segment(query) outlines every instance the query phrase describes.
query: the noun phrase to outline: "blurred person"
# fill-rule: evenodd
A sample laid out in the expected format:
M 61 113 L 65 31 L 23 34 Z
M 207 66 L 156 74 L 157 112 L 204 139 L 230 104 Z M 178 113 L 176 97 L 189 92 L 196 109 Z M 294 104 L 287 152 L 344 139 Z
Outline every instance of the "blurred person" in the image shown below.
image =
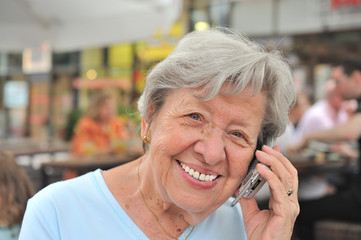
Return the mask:
M 109 94 L 100 91 L 92 100 L 90 105 L 85 115 L 80 118 L 75 126 L 74 133 L 71 140 L 71 154 L 74 156 L 89 156 L 100 155 L 119 154 L 125 151 L 129 135 L 127 129 L 125 120 L 121 117 L 117 115 L 117 107 L 114 98 Z M 70 179 L 79 176 L 77 172 L 66 168 L 63 172 L 63 179 Z
M 18 239 L 21 224 L 28 199 L 34 194 L 34 190 L 32 184 L 23 169 L 17 164 L 12 156 L 0 150 L 0 240 L 13 240 Z
M 348 114 L 343 107 L 343 99 L 337 91 L 335 81 L 331 79 L 326 82 L 325 87 L 325 94 L 324 98 L 314 103 L 311 107 L 307 109 L 301 118 L 297 127 L 295 130 L 294 141 L 300 140 L 302 136 L 308 133 L 331 128 L 339 124 L 345 123 L 348 118 Z
M 291 109 L 289 115 L 289 122 L 287 125 L 285 132 L 281 136 L 276 139 L 275 144 L 280 146 L 280 150 L 283 154 L 284 153 L 289 145 L 295 142 L 295 135 L 296 127 L 297 127 L 300 120 L 303 116 L 305 112 L 309 108 L 310 104 L 309 100 L 306 95 L 302 92 L 298 92 L 297 95 L 295 104 Z
M 343 101 L 342 106 L 342 107 L 347 113 L 349 117 L 353 115 L 357 109 L 358 105 L 358 102 L 354 99 L 350 99 L 352 100 L 347 100 Z
M 310 107 L 310 102 L 308 98 L 305 93 L 301 92 L 298 92 L 297 94 L 296 105 L 292 107 L 292 108 L 289 114 L 289 118 L 291 123 L 296 127 L 298 126 L 300 120 L 304 114 L 306 110 Z
M 144 91 L 137 104 L 142 118 L 141 136 L 146 146 L 144 155 L 133 161 L 107 171 L 98 170 L 68 181 L 59 182 L 45 188 L 29 201 L 20 235 L 20 240 L 33 239 L 173 239 L 248 239 L 253 240 L 290 239 L 295 219 L 299 211 L 297 197 L 297 172 L 289 161 L 275 148 L 265 146 L 284 131 L 288 118 L 288 112 L 295 98 L 292 76 L 288 65 L 277 51 L 268 52 L 254 42 L 228 29 L 221 28 L 189 33 L 179 42 L 172 53 L 147 75 Z M 273 171 L 259 164 L 255 167 L 268 182 L 271 190 L 270 209 L 260 211 L 254 198 L 244 199 L 231 208 L 232 194 L 238 194 L 238 189 L 255 154 L 261 163 L 269 165 Z
M 306 147 L 309 141 L 313 140 L 329 142 L 356 140 L 358 141 L 358 165 L 361 165 L 360 149 L 361 145 L 361 61 L 354 59 L 347 59 L 334 65 L 332 69 L 332 77 L 335 81 L 337 90 L 344 100 L 356 99 L 358 103 L 358 107 L 355 112 L 344 124 L 338 125 L 330 129 L 326 130 L 309 133 L 304 135 L 301 140 L 288 148 L 288 153 L 293 154 L 298 153 Z M 361 222 L 361 173 L 359 170 L 345 188 L 332 195 L 315 200 L 303 201 L 299 202 L 302 210 L 296 224 L 300 229 L 299 233 L 303 239 L 313 239 L 313 225 L 315 221 L 322 219 L 328 219 Z M 345 149 L 339 148 L 343 153 L 347 154 Z M 332 148 L 336 150 L 337 146 Z
M 303 115 L 294 133 L 294 142 L 301 139 L 303 135 L 313 132 L 332 128 L 338 125 L 346 122 L 349 116 L 347 112 L 343 107 L 344 102 L 341 96 L 336 89 L 336 84 L 334 80 L 330 79 L 325 84 L 325 95 L 323 99 L 319 100 L 310 107 Z M 301 179 L 299 189 L 299 199 L 305 200 L 308 199 L 316 199 L 335 192 L 336 190 L 336 185 L 341 185 L 344 180 L 340 174 L 332 173 L 334 174 L 326 174 L 326 176 L 316 175 Z
M 117 116 L 117 112 L 116 103 L 112 96 L 104 93 L 101 93 L 94 98 L 85 115 L 78 120 L 71 142 L 71 153 L 76 156 L 81 156 L 117 153 L 121 152 L 125 150 L 125 145 L 128 134 L 126 129 L 124 120 L 121 117 Z

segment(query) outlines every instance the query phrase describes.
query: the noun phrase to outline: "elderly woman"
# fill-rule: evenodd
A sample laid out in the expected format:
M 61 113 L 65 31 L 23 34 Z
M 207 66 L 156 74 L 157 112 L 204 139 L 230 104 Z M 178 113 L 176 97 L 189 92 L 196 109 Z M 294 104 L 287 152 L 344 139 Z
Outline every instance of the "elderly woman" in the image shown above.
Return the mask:
M 154 68 L 147 78 L 144 92 L 139 100 L 139 109 L 142 116 L 142 127 L 141 134 L 147 147 L 144 155 L 137 160 L 107 171 L 98 170 L 72 180 L 52 185 L 43 190 L 29 201 L 21 233 L 20 239 L 208 239 L 290 239 L 295 219 L 299 211 L 297 196 L 297 174 L 291 163 L 275 148 L 265 146 L 256 151 L 256 145 L 269 143 L 284 131 L 288 118 L 288 112 L 295 96 L 290 69 L 277 52 L 268 53 L 259 46 L 243 37 L 228 31 L 209 30 L 187 34 L 179 43 L 172 54 Z M 235 207 L 231 207 L 232 196 L 237 190 L 254 155 L 263 163 L 271 167 L 272 171 L 260 164 L 256 168 L 269 183 L 271 194 L 268 210 L 260 211 L 254 198 L 242 199 Z

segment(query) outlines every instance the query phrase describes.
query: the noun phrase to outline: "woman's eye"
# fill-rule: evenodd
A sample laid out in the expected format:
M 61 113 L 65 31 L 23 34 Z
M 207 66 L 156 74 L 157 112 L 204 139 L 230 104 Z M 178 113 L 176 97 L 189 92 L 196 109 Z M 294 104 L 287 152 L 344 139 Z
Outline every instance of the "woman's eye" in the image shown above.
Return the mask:
M 191 113 L 193 114 L 189 114 L 189 117 L 195 120 L 199 121 L 200 119 L 200 115 L 195 113 Z
M 244 135 L 239 132 L 234 132 L 232 133 L 235 137 L 240 138 L 244 137 L 242 136 Z

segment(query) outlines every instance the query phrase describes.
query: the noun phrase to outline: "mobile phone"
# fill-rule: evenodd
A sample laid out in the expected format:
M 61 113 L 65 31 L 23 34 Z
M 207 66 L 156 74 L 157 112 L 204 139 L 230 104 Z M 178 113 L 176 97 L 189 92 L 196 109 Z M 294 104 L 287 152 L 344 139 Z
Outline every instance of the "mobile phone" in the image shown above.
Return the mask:
M 242 197 L 248 198 L 252 198 L 261 188 L 265 183 L 266 181 L 259 173 L 255 168 L 259 162 L 254 156 L 254 159 L 252 160 L 250 165 L 246 176 L 243 180 L 240 186 L 239 190 L 239 194 L 237 198 L 231 203 L 232 207 L 237 204 Z M 262 144 L 257 144 L 257 150 L 261 149 Z M 263 164 L 266 168 L 270 169 L 266 164 L 260 163 Z

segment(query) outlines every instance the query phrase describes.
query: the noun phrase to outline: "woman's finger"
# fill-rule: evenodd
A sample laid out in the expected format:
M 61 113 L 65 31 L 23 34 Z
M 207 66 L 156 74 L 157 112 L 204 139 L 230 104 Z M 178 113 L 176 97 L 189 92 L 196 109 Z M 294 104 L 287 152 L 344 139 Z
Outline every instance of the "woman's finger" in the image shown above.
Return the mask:
M 266 149 L 266 151 L 258 151 L 257 150 L 256 155 L 260 162 L 261 162 L 269 166 L 273 172 L 280 180 L 283 184 L 284 186 L 284 190 L 287 191 L 290 189 L 297 190 L 298 185 L 297 172 L 293 166 L 282 154 L 275 150 L 271 149 Z
M 272 149 L 271 147 L 264 145 L 266 146 L 263 146 L 262 150 L 267 153 L 273 156 L 279 160 L 291 174 L 292 176 L 296 176 L 297 178 L 297 171 L 293 165 L 280 151 L 276 149 Z
M 271 167 L 272 171 L 265 171 L 265 169 L 260 167 L 258 169 L 260 173 L 267 181 L 270 187 L 271 192 L 273 199 L 271 198 L 272 201 L 283 204 L 289 202 L 291 200 L 297 212 L 299 208 L 298 203 L 297 193 L 298 189 L 298 180 L 297 171 L 288 159 L 281 154 L 277 149 L 273 149 L 265 145 L 262 149 L 264 151 L 258 151 L 256 154 L 257 158 L 263 163 Z
M 299 208 L 297 196 L 297 191 L 292 188 L 295 186 L 290 186 L 286 187 L 285 185 L 276 174 L 262 166 L 260 163 L 256 167 L 259 172 L 267 181 L 270 188 L 270 195 L 271 193 L 270 202 L 270 207 L 274 212 L 275 214 L 280 215 L 284 215 L 290 212 L 293 219 L 299 214 Z M 288 195 L 288 190 L 293 190 L 294 190 L 293 194 Z

